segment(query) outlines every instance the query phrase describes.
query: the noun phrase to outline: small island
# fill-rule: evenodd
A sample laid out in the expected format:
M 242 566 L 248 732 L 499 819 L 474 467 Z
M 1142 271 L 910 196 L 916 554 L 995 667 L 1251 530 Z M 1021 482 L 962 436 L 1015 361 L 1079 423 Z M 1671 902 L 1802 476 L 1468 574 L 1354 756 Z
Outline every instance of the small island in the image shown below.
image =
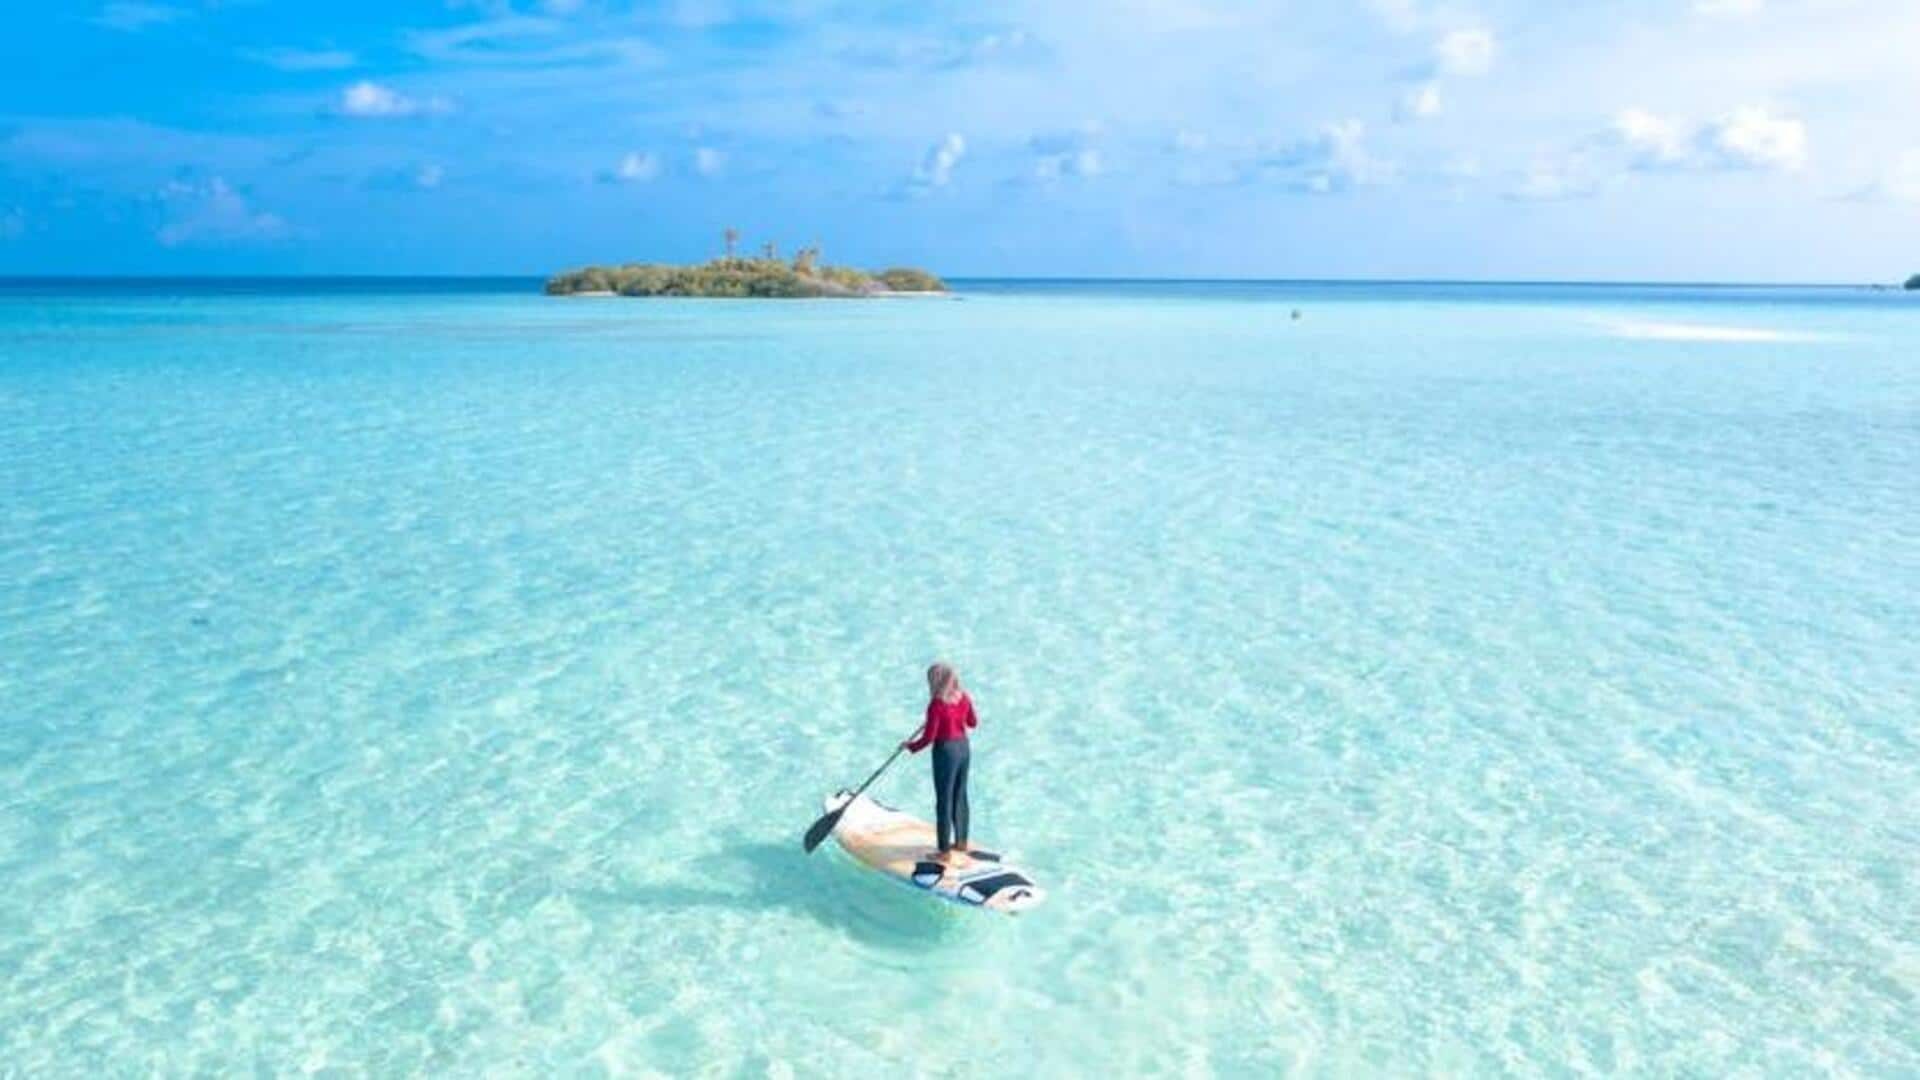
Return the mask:
M 1916 273 L 1908 278 L 1904 286 L 1905 290 L 1920 291 L 1920 273 Z
M 790 261 L 782 258 L 774 244 L 767 243 L 758 257 L 735 255 L 738 233 L 729 228 L 725 235 L 725 254 L 699 265 L 635 264 L 584 267 L 555 275 L 546 282 L 545 293 L 556 296 L 718 297 L 731 298 L 850 298 L 940 294 L 948 292 L 946 284 L 933 273 L 914 268 L 896 267 L 873 272 L 821 263 L 818 247 L 802 248 Z

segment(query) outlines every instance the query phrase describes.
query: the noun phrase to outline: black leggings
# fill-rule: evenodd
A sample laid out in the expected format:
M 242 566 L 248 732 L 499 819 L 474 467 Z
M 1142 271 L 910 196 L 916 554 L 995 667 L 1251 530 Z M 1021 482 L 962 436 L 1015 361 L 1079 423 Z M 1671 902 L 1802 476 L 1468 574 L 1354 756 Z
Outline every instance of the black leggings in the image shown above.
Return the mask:
M 967 791 L 970 745 L 966 738 L 934 742 L 932 749 L 932 768 L 936 799 L 937 835 L 939 848 L 942 852 L 967 844 L 969 816 Z

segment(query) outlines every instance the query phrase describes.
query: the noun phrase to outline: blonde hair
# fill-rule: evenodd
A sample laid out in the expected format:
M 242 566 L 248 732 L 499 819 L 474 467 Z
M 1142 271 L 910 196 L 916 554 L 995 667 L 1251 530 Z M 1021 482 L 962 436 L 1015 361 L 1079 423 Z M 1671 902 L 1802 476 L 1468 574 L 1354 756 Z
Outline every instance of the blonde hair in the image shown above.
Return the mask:
M 945 662 L 937 662 L 928 667 L 927 674 L 930 695 L 933 699 L 950 702 L 957 701 L 964 692 L 954 668 Z

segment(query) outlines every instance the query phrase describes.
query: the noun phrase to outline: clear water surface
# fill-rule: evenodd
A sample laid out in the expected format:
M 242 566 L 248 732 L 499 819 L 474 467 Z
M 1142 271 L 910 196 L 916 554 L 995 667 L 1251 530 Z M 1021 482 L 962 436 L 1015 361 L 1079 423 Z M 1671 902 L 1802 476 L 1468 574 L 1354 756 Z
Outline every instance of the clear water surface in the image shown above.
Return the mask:
M 1920 1047 L 1920 302 L 1869 291 L 1303 284 L 970 283 L 960 301 L 732 302 L 544 299 L 530 281 L 0 284 L 0 1071 L 9 1075 L 282 1072 L 729 1076 L 1454 1074 L 1915 1075 Z M 914 723 L 933 657 L 958 663 L 984 717 L 974 765 L 976 831 L 1019 854 L 1053 891 L 1050 907 L 1018 921 L 936 906 L 797 842 L 824 793 L 863 776 Z M 879 784 L 890 802 L 927 804 L 923 759 Z

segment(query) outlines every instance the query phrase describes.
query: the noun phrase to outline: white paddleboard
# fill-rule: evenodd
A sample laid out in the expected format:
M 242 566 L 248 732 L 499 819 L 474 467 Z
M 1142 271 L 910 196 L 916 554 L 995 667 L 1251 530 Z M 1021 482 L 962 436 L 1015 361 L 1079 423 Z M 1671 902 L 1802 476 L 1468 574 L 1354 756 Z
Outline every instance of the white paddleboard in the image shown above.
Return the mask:
M 932 859 L 938 845 L 934 825 L 862 795 L 849 806 L 836 824 L 833 835 L 843 849 L 868 868 L 941 899 L 964 906 L 1016 914 L 1039 905 L 1046 895 L 1024 871 L 996 858 L 977 857 L 961 870 L 948 870 Z M 846 805 L 851 793 L 843 790 L 823 800 L 826 811 Z

